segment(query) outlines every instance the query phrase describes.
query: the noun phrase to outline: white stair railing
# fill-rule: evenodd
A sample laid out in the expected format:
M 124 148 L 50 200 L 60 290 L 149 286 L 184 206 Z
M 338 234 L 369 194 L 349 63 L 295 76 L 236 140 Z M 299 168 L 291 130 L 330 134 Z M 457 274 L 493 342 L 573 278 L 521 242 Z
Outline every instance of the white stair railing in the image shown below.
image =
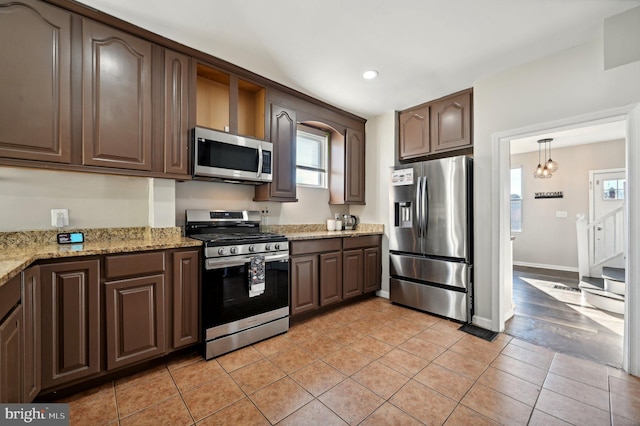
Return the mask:
M 584 213 L 578 213 L 576 222 L 578 254 L 578 265 L 580 277 L 586 276 L 590 276 L 591 269 L 624 254 L 623 234 L 624 218 L 624 210 L 622 206 L 615 209 L 590 223 L 589 224 Z M 600 233 L 601 244 L 596 244 L 596 233 Z

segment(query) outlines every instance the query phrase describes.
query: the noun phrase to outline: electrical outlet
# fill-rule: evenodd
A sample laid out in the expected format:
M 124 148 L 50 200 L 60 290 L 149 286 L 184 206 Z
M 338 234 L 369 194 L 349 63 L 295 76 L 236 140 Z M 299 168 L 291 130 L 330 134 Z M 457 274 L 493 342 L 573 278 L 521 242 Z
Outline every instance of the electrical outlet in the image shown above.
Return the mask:
M 53 227 L 60 228 L 64 227 L 69 225 L 69 216 L 68 209 L 51 209 L 51 223 Z
M 556 217 L 559 218 L 567 218 L 568 216 L 568 215 L 567 211 L 556 211 Z

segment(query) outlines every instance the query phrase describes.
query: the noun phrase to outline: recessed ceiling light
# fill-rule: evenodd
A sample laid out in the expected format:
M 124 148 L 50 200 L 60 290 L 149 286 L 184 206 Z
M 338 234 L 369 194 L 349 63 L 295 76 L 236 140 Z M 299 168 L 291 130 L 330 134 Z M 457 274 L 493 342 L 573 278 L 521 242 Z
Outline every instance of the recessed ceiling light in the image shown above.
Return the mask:
M 375 70 L 368 70 L 364 72 L 362 76 L 364 79 L 368 79 L 368 80 L 376 78 L 378 76 L 378 72 Z

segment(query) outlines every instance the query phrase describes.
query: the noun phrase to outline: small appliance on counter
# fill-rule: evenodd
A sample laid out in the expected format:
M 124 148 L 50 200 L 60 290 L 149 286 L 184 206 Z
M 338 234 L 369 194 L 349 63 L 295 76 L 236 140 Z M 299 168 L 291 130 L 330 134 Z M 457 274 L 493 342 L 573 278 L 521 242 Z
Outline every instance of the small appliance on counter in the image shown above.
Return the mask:
M 355 215 L 345 214 L 342 217 L 343 229 L 346 230 L 355 230 L 359 222 L 359 220 Z

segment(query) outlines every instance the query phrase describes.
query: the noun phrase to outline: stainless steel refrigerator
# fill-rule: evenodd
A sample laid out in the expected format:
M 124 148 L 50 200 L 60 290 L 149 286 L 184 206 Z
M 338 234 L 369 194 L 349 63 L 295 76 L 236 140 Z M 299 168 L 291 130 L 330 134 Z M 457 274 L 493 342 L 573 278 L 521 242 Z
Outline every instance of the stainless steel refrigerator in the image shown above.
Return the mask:
M 471 156 L 454 157 L 396 166 L 391 173 L 390 200 L 390 298 L 393 302 L 463 322 L 471 322 L 473 293 L 472 278 L 473 259 L 472 246 L 473 225 L 472 202 L 473 163 Z

